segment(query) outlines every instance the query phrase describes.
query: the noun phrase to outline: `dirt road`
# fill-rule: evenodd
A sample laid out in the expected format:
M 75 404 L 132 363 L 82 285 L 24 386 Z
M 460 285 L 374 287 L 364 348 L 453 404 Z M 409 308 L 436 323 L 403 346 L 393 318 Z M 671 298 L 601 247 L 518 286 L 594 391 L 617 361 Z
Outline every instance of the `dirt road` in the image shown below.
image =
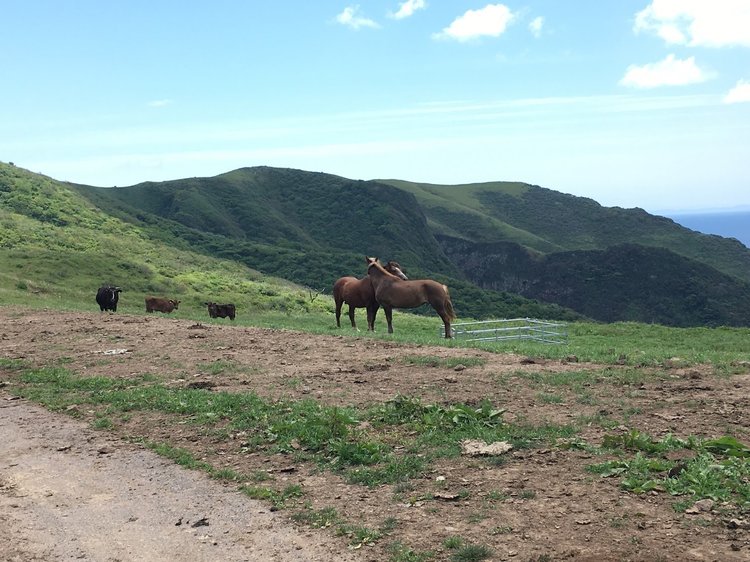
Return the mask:
M 111 561 L 256 561 L 296 561 L 363 560 L 321 532 L 297 530 L 265 504 L 245 497 L 210 480 L 200 472 L 185 470 L 151 452 L 90 429 L 89 425 L 45 410 L 22 400 L 12 400 L 2 392 L 0 401 L 0 560 L 21 562 L 70 560 Z

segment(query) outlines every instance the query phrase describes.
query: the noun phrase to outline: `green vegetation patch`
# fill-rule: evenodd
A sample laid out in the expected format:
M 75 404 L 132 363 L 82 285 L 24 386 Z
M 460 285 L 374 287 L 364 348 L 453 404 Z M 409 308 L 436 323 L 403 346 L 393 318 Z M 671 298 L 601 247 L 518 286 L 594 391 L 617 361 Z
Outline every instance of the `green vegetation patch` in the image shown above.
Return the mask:
M 290 454 L 341 474 L 349 481 L 370 486 L 407 481 L 422 475 L 436 458 L 458 456 L 463 439 L 483 439 L 487 442 L 506 440 L 521 448 L 553 443 L 556 439 L 576 434 L 571 426 L 524 426 L 505 423 L 503 411 L 486 401 L 477 406 L 462 404 L 441 405 L 423 404 L 417 399 L 401 396 L 382 405 L 366 410 L 322 405 L 312 400 L 268 401 L 252 393 L 211 392 L 203 389 L 169 388 L 157 382 L 152 375 L 127 380 L 80 376 L 62 367 L 24 370 L 18 376 L 20 383 L 11 388 L 16 394 L 41 403 L 53 410 L 80 415 L 82 405 L 96 413 L 95 426 L 102 429 L 115 427 L 117 417 L 136 412 L 156 412 L 174 417 L 175 423 L 189 423 L 217 429 L 217 438 L 227 439 L 233 434 L 243 435 L 243 451 Z M 189 452 L 160 445 L 157 451 L 185 466 L 205 470 L 215 477 L 231 480 L 241 478 L 236 474 L 217 475 L 211 467 L 193 459 Z
M 676 510 L 683 511 L 699 500 L 708 499 L 718 502 L 724 502 L 742 511 L 750 510 L 750 447 L 731 436 L 704 440 L 693 437 L 683 441 L 670 435 L 656 441 L 646 434 L 631 430 L 627 435 L 606 435 L 601 448 L 616 453 L 619 458 L 589 466 L 587 470 L 605 477 L 619 478 L 622 488 L 634 493 L 661 492 L 685 498 L 674 504 Z M 666 455 L 677 451 L 683 453 L 677 461 Z

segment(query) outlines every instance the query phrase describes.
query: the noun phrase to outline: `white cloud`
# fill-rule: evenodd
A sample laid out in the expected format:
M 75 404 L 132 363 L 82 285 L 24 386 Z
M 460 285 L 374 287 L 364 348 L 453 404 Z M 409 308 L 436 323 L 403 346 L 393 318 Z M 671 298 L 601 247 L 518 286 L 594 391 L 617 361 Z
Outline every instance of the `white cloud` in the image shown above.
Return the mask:
M 698 67 L 693 56 L 683 60 L 677 59 L 671 54 L 661 61 L 641 66 L 630 65 L 627 69 L 619 84 L 639 88 L 652 88 L 662 86 L 679 86 L 703 82 L 712 77 L 710 73 Z
M 741 46 L 750 47 L 750 0 L 653 0 L 647 7 L 636 14 L 634 31 L 654 33 L 669 44 L 682 44 L 690 46 L 715 47 Z
M 497 37 L 501 35 L 515 18 L 515 16 L 508 7 L 502 4 L 490 4 L 478 10 L 469 10 L 461 16 L 457 18 L 447 27 L 432 36 L 437 39 L 454 39 L 462 42 L 485 36 Z
M 150 107 L 158 108 L 159 107 L 164 107 L 172 104 L 173 103 L 171 99 L 158 99 L 160 100 L 155 100 L 149 101 L 147 105 Z
M 427 4 L 425 0 L 408 0 L 399 3 L 399 8 L 396 12 L 390 15 L 395 19 L 402 19 L 407 18 L 413 15 L 418 10 L 426 8 Z
M 340 14 L 336 15 L 336 21 L 341 24 L 352 28 L 353 29 L 357 30 L 363 27 L 376 28 L 380 26 L 373 20 L 360 15 L 360 9 L 359 5 L 346 7 Z
M 750 81 L 740 80 L 727 94 L 724 98 L 723 101 L 728 104 L 737 103 L 750 102 Z
M 540 16 L 531 21 L 529 25 L 529 29 L 534 36 L 534 37 L 538 38 L 541 36 L 542 30 L 544 23 L 544 18 Z

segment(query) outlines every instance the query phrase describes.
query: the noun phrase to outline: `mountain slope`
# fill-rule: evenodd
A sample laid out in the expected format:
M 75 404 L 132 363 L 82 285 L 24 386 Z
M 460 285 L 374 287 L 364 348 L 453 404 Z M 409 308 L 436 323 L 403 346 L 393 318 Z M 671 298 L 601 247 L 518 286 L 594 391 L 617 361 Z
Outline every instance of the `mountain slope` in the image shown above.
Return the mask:
M 259 167 L 241 169 L 214 177 L 141 184 L 126 188 L 106 189 L 87 186 L 71 186 L 95 204 L 172 245 L 237 261 L 268 274 L 288 279 L 328 293 L 337 278 L 346 275 L 364 276 L 366 272 L 364 256 L 370 255 L 400 261 L 411 278 L 432 277 L 448 284 L 459 315 L 476 317 L 495 316 L 540 316 L 574 320 L 577 315 L 554 304 L 546 304 L 519 296 L 483 289 L 472 284 L 444 254 L 429 229 L 423 213 L 413 196 L 405 191 L 381 183 L 356 181 L 332 175 L 294 170 Z M 426 306 L 416 312 L 431 312 Z
M 65 183 L 0 162 L 0 302 L 29 302 L 40 298 L 43 302 L 76 303 L 89 300 L 94 308 L 96 289 L 103 283 L 117 284 L 123 288 L 120 303 L 122 309 L 143 310 L 143 296 L 150 294 L 176 296 L 191 306 L 203 308 L 202 303 L 209 298 L 220 300 L 238 300 L 243 308 L 301 310 L 327 305 L 308 302 L 307 293 L 281 280 L 265 276 L 240 264 L 190 251 L 187 244 L 180 248 L 151 237 L 144 230 L 102 211 Z
M 542 253 L 561 251 L 605 249 L 609 246 L 628 243 L 667 249 L 677 254 L 700 262 L 743 281 L 750 282 L 750 250 L 736 240 L 698 233 L 681 226 L 668 218 L 652 215 L 640 209 L 624 209 L 617 207 L 604 207 L 591 199 L 574 196 L 527 184 L 498 182 L 452 186 L 414 183 L 395 180 L 382 181 L 406 190 L 415 195 L 426 215 L 434 234 L 442 234 L 479 243 L 496 242 L 513 242 Z
M 594 201 L 520 183 L 498 182 L 460 186 L 440 186 L 397 181 L 356 181 L 332 175 L 294 170 L 261 167 L 241 169 L 210 178 L 194 178 L 111 189 L 60 183 L 25 171 L 24 181 L 0 181 L 0 209 L 12 213 L 12 227 L 0 246 L 13 247 L 11 238 L 23 239 L 23 221 L 32 221 L 32 230 L 57 229 L 53 235 L 63 241 L 72 228 L 88 228 L 84 236 L 72 235 L 73 249 L 56 244 L 60 254 L 86 265 L 84 241 L 95 249 L 118 248 L 119 238 L 140 240 L 137 253 L 117 252 L 134 258 L 120 261 L 114 270 L 153 273 L 167 286 L 180 291 L 181 283 L 169 284 L 177 267 L 171 255 L 198 262 L 220 258 L 222 264 L 238 264 L 238 278 L 253 270 L 299 283 L 326 292 L 340 275 L 365 275 L 364 255 L 397 260 L 412 278 L 433 278 L 449 285 L 459 316 L 476 318 L 526 316 L 573 319 L 582 315 L 605 321 L 620 320 L 655 322 L 671 325 L 750 325 L 750 250 L 733 240 L 701 235 L 638 209 L 604 208 Z M 157 259 L 141 260 L 141 255 L 162 251 L 171 265 L 156 271 Z M 42 186 L 53 190 L 48 202 L 32 193 Z M 76 212 L 57 212 L 72 200 Z M 22 173 L 17 169 L 2 165 L 4 175 Z

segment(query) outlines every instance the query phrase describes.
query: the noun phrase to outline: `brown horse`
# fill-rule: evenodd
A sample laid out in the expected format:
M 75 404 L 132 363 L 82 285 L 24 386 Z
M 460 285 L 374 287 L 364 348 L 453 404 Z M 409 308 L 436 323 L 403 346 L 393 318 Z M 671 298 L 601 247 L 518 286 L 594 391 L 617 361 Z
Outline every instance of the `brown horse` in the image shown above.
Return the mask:
M 381 265 L 377 259 L 367 257 L 368 276 L 371 280 L 376 300 L 384 309 L 387 321 L 389 333 L 393 333 L 392 322 L 392 308 L 415 308 L 423 304 L 428 303 L 432 306 L 444 322 L 446 339 L 452 337 L 450 326 L 452 320 L 456 318 L 447 286 L 433 280 L 402 280 L 390 273 Z
M 367 308 L 367 316 L 368 330 L 374 331 L 374 323 L 379 306 L 375 298 L 375 293 L 368 275 L 361 279 L 348 276 L 337 279 L 333 287 L 333 295 L 335 303 L 335 312 L 337 325 L 340 329 L 340 318 L 342 305 L 346 302 L 349 306 L 348 314 L 351 321 L 352 328 L 356 329 L 355 314 L 355 308 Z M 400 265 L 394 261 L 389 261 L 383 268 L 389 273 L 403 280 L 409 279 L 401 270 Z

